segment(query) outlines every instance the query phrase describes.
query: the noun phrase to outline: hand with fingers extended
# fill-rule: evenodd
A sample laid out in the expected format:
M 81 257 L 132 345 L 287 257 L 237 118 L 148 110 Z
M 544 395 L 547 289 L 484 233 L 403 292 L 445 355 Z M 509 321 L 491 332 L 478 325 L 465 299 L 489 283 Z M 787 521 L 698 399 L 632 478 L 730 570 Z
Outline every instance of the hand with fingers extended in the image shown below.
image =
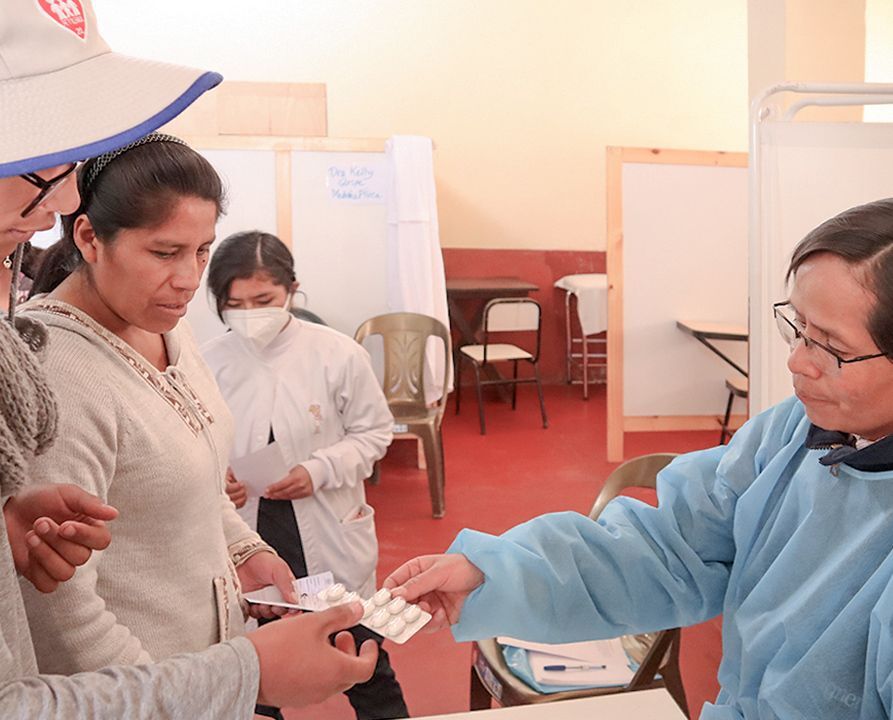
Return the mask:
M 278 556 L 271 552 L 259 552 L 249 558 L 236 569 L 243 592 L 250 592 L 274 584 L 286 602 L 296 603 L 297 599 L 294 587 L 295 578 L 287 563 Z M 272 619 L 286 614 L 290 611 L 284 607 L 250 603 L 248 607 L 249 614 L 255 618 Z
M 111 541 L 111 535 L 105 523 L 117 518 L 117 510 L 77 486 L 67 484 L 29 485 L 5 503 L 3 510 L 10 545 L 16 570 L 42 592 L 53 592 L 60 583 L 70 579 L 78 566 L 85 564 L 93 551 L 105 549 Z
M 362 606 L 358 603 L 350 603 L 316 613 L 308 613 L 266 625 L 247 636 L 254 645 L 258 655 L 260 667 L 259 703 L 280 707 L 293 707 L 317 703 L 370 678 L 376 665 L 378 650 L 375 640 L 365 640 L 358 653 L 352 634 L 342 631 L 357 624 L 363 615 Z M 336 633 L 333 644 L 329 637 Z
M 432 619 L 424 630 L 431 632 L 442 629 L 458 621 L 464 601 L 471 592 L 485 581 L 483 573 L 462 554 L 444 554 L 417 557 L 405 563 L 384 580 L 383 586 L 391 591 L 393 595 L 403 597 L 409 602 L 417 602 L 432 614 Z
M 237 509 L 242 507 L 246 504 L 248 496 L 247 487 L 242 483 L 238 481 L 231 468 L 227 468 L 225 490 L 229 498 L 233 503 Z
M 313 494 L 313 485 L 309 472 L 301 465 L 297 465 L 291 469 L 286 477 L 267 487 L 264 496 L 269 499 L 278 500 L 293 500 L 308 497 Z

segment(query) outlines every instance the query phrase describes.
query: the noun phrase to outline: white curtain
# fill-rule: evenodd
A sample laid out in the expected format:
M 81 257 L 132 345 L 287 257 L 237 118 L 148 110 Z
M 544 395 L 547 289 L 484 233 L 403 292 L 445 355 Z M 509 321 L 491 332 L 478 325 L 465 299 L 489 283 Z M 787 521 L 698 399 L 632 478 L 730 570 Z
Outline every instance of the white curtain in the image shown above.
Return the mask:
M 417 136 L 393 136 L 385 143 L 390 182 L 387 211 L 388 305 L 391 312 L 414 312 L 435 317 L 449 329 L 443 260 L 440 243 L 433 164 L 433 144 L 430 138 Z M 425 378 L 426 398 L 430 403 L 441 395 L 440 379 L 443 375 L 443 364 L 447 361 L 437 340 L 436 351 L 428 353 L 429 361 Z M 448 390 L 452 390 L 452 369 L 448 381 Z

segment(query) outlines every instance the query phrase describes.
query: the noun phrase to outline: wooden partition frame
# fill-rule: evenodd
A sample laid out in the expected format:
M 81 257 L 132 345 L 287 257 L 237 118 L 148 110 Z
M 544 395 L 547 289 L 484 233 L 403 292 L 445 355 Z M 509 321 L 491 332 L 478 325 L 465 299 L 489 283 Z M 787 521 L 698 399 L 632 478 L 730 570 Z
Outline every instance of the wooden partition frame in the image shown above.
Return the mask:
M 290 248 L 292 243 L 291 160 L 293 151 L 346 152 L 385 152 L 385 139 L 352 139 L 327 137 L 327 91 L 324 83 L 281 83 L 224 81 L 214 92 L 207 93 L 160 130 L 180 136 L 196 149 L 217 150 L 269 150 L 275 152 L 277 234 Z
M 231 135 L 195 136 L 184 136 L 184 140 L 198 150 L 269 150 L 275 153 L 275 178 L 277 218 L 277 236 L 291 248 L 293 227 L 292 208 L 292 155 L 293 151 L 328 152 L 374 153 L 385 151 L 385 139 L 357 138 L 302 137 L 246 135 L 229 134 Z
M 717 429 L 716 417 L 710 416 L 674 416 L 632 417 L 624 415 L 623 378 L 624 361 L 623 340 L 624 325 L 623 296 L 623 200 L 622 191 L 623 167 L 624 163 L 694 165 L 732 167 L 748 167 L 748 153 L 739 152 L 680 150 L 616 146 L 607 148 L 606 159 L 606 235 L 608 295 L 607 373 L 607 459 L 611 462 L 624 461 L 624 433 L 640 431 Z M 743 421 L 743 416 L 733 416 L 733 424 Z

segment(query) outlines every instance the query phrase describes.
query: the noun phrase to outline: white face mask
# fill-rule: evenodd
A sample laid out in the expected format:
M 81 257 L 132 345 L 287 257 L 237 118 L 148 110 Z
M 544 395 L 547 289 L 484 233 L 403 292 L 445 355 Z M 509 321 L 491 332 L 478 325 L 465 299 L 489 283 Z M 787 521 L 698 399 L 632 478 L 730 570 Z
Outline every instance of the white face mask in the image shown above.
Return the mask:
M 257 350 L 264 350 L 283 329 L 292 316 L 287 309 L 291 303 L 291 294 L 283 307 L 267 307 L 247 309 L 227 309 L 222 312 L 223 320 L 232 330 L 253 343 Z

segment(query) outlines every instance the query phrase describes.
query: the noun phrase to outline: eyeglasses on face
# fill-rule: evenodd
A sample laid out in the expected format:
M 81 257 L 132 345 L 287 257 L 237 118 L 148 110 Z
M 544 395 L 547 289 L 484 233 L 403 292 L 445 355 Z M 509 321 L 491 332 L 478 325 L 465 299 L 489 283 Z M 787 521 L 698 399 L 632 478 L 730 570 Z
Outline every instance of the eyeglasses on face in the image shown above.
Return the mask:
M 838 353 L 826 345 L 807 336 L 803 331 L 796 320 L 786 316 L 785 312 L 794 310 L 789 301 L 784 301 L 773 304 L 773 314 L 780 333 L 782 337 L 792 351 L 798 341 L 802 340 L 806 348 L 816 347 L 824 351 L 815 356 L 822 370 L 839 372 L 844 365 L 860 362 L 886 356 L 885 352 L 858 356 L 847 359 L 842 358 Z
M 34 173 L 27 173 L 19 176 L 24 180 L 37 187 L 39 191 L 37 195 L 25 208 L 20 214 L 21 217 L 26 217 L 30 214 L 39 206 L 51 198 L 64 184 L 69 177 L 77 170 L 79 163 L 74 163 L 61 173 L 50 179 L 45 179 Z

